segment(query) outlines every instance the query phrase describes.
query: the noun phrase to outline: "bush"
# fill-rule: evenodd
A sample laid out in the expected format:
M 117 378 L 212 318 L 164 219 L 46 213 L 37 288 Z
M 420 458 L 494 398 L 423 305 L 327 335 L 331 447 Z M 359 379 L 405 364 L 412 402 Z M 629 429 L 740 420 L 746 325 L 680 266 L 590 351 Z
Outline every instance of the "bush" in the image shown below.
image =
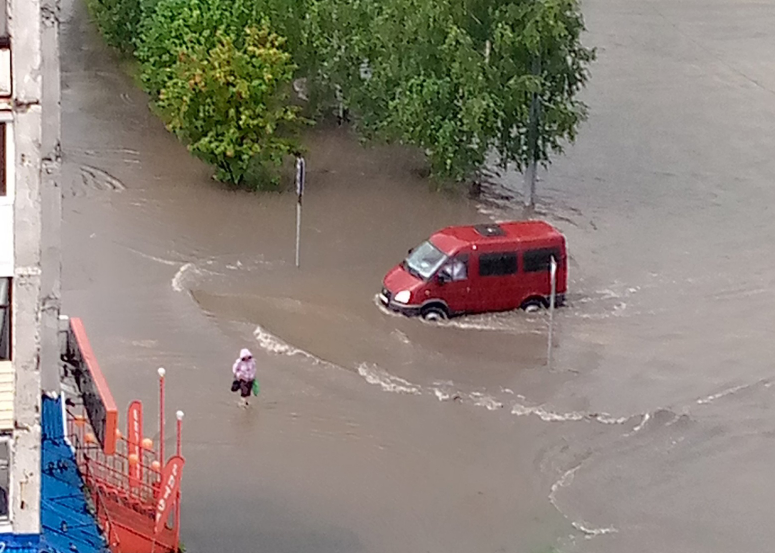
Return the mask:
M 141 66 L 141 79 L 145 90 L 156 100 L 161 90 L 172 76 L 174 67 L 180 54 L 198 49 L 209 49 L 215 47 L 218 35 L 231 37 L 239 48 L 243 45 L 245 28 L 258 22 L 259 18 L 255 11 L 255 3 L 249 0 L 161 0 L 151 9 L 147 10 L 147 15 L 140 27 L 137 49 L 135 55 Z
M 143 16 L 142 0 L 88 0 L 87 5 L 91 14 L 107 44 L 124 53 L 131 52 L 134 48 L 134 42 L 137 36 Z
M 283 158 L 297 148 L 291 136 L 300 122 L 295 107 L 289 105 L 288 94 L 295 67 L 291 62 L 290 55 L 282 50 L 283 39 L 270 31 L 266 24 L 247 27 L 238 40 L 219 29 L 214 36 L 215 45 L 211 48 L 201 43 L 189 44 L 178 51 L 177 60 L 171 67 L 156 104 L 169 130 L 185 142 L 192 153 L 217 168 L 216 179 L 243 186 L 247 171 L 255 160 L 264 168 L 277 168 L 282 164 Z

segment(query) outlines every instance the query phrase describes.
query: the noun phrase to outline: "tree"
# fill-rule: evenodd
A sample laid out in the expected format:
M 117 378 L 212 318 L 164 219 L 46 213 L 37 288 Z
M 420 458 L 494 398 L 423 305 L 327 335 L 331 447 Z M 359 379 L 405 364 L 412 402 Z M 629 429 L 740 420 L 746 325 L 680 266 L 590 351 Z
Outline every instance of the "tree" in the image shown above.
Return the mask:
M 585 29 L 577 0 L 542 0 L 533 2 L 514 2 L 502 4 L 494 13 L 493 54 L 491 60 L 496 78 L 494 85 L 502 89 L 500 110 L 503 114 L 499 126 L 495 147 L 505 168 L 512 162 L 520 172 L 526 169 L 534 171 L 534 165 L 538 163 L 548 166 L 551 154 L 562 153 L 564 142 L 574 142 L 581 123 L 586 119 L 587 106 L 576 97 L 588 80 L 588 65 L 596 58 L 594 50 L 585 48 L 579 40 Z M 534 180 L 526 183 L 524 201 L 529 207 L 534 204 Z
M 201 43 L 181 49 L 156 103 L 169 129 L 188 145 L 190 152 L 218 168 L 216 178 L 239 185 L 243 184 L 252 161 L 257 160 L 265 167 L 279 166 L 285 156 L 297 147 L 290 136 L 300 122 L 296 109 L 288 104 L 288 91 L 295 67 L 291 62 L 290 55 L 282 49 L 284 39 L 273 33 L 265 25 L 248 27 L 239 46 L 233 38 L 222 31 L 216 31 L 214 47 L 209 48 Z
M 564 141 L 574 140 L 579 124 L 585 119 L 586 107 L 575 97 L 586 81 L 588 66 L 595 54 L 579 42 L 584 27 L 577 0 L 382 0 L 312 0 L 307 25 L 320 61 L 317 73 L 309 76 L 321 87 L 341 86 L 344 100 L 357 117 L 357 128 L 366 136 L 418 145 L 428 154 L 435 175 L 460 181 L 475 178 L 491 152 L 497 153 L 504 168 L 510 164 L 522 171 L 532 159 L 547 164 L 551 153 L 561 152 Z M 536 139 L 531 142 L 531 104 L 539 105 L 541 116 L 532 128 Z
M 492 154 L 496 154 L 503 169 L 511 166 L 532 176 L 537 163 L 545 164 L 575 137 L 587 108 L 576 96 L 586 83 L 594 52 L 580 44 L 585 25 L 576 0 L 89 0 L 106 36 L 124 37 L 117 44 L 135 42 L 143 84 L 173 131 L 187 142 L 194 153 L 217 164 L 221 178 L 241 183 L 249 151 L 257 151 L 261 160 L 276 164 L 278 152 L 287 150 L 285 131 L 298 121 L 295 110 L 288 108 L 287 85 L 292 78 L 305 77 L 314 113 L 321 113 L 337 100 L 354 114 L 355 125 L 362 137 L 416 145 L 426 153 L 435 176 L 456 181 L 478 180 Z M 283 56 L 260 63 L 279 63 L 271 85 L 255 91 L 253 75 L 258 70 L 244 58 L 250 47 L 245 28 L 261 28 L 270 44 L 268 26 L 289 39 L 282 47 Z M 525 203 L 533 204 L 533 186 L 526 186 Z M 259 103 L 254 108 L 239 101 L 247 95 Z M 269 130 L 259 137 L 254 128 L 263 122 Z M 265 48 L 280 52 L 280 38 Z M 250 135 L 245 149 L 238 144 L 245 132 Z M 131 29 L 141 28 L 136 39 Z M 217 117 L 212 110 L 227 110 Z

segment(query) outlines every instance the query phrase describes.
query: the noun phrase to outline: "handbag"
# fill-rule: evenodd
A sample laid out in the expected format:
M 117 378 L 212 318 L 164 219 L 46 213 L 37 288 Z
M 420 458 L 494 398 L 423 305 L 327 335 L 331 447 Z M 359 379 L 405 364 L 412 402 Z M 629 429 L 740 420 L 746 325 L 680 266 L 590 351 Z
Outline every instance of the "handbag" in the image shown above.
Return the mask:
M 240 388 L 240 382 L 238 379 L 234 379 L 231 385 L 231 391 L 234 392 L 238 391 Z
M 258 396 L 260 389 L 260 387 L 257 379 L 254 379 L 252 386 L 252 391 L 254 396 Z

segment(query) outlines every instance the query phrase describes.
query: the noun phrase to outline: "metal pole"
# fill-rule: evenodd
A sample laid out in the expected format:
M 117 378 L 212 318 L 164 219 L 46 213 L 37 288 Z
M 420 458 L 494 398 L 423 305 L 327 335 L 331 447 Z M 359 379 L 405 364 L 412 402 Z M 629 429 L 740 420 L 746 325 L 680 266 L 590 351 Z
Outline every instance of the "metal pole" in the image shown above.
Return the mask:
M 295 261 L 295 265 L 298 269 L 300 266 L 300 242 L 301 220 L 301 213 L 302 215 L 300 195 L 296 205 L 296 246 Z
M 181 444 L 182 424 L 182 420 L 184 416 L 184 412 L 180 410 L 176 411 L 177 425 L 177 434 L 176 455 L 181 457 Z
M 553 255 L 550 260 L 550 284 L 551 288 L 549 312 L 549 326 L 547 352 L 547 363 L 550 370 L 552 366 L 553 326 L 553 322 L 556 299 L 556 285 L 557 263 Z
M 529 158 L 524 177 L 523 203 L 525 207 L 530 208 L 534 207 L 535 201 L 535 194 L 537 163 L 539 112 L 539 102 L 538 93 L 534 92 L 531 99 L 529 127 L 528 130 L 528 138 Z M 534 59 L 533 66 L 533 73 L 536 77 L 540 76 L 541 68 L 540 57 L 538 56 Z
M 180 523 L 181 501 L 181 494 L 179 489 L 176 497 L 175 518 L 175 534 L 176 538 L 175 543 L 178 547 L 180 536 Z M 182 421 L 185 413 L 179 409 L 176 413 L 177 423 L 177 443 L 176 452 L 177 456 L 181 456 Z
M 300 266 L 300 241 L 302 205 L 302 200 L 305 182 L 306 164 L 305 159 L 299 154 L 296 155 L 296 176 L 295 180 L 297 197 L 296 216 L 296 249 L 295 264 L 298 269 Z
M 159 424 L 159 453 L 161 466 L 163 467 L 165 462 L 164 453 L 164 422 L 165 414 L 164 410 L 165 388 L 165 374 L 166 372 L 164 368 L 159 368 L 158 370 L 160 390 L 160 401 Z

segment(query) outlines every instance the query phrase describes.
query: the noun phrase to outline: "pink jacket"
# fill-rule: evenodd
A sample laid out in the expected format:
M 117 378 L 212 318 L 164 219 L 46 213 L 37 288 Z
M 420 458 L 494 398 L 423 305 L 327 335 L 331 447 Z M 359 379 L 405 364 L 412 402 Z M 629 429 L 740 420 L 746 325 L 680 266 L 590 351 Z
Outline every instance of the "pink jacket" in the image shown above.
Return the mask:
M 240 357 L 236 360 L 233 366 L 233 373 L 235 378 L 244 381 L 250 381 L 255 379 L 256 375 L 256 364 L 249 349 L 242 349 L 240 353 Z M 246 361 L 242 359 L 249 357 L 251 358 Z

